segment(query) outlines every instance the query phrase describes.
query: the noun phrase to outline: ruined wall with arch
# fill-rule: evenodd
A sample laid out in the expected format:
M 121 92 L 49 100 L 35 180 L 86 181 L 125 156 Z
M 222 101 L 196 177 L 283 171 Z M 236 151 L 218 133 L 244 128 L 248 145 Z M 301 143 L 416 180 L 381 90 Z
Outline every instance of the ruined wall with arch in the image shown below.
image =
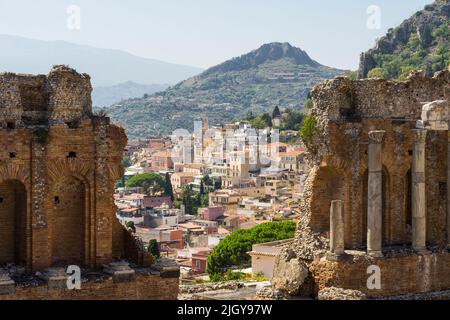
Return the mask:
M 376 130 L 385 131 L 382 145 L 383 187 L 383 217 L 382 221 L 383 245 L 388 247 L 410 245 L 412 240 L 411 177 L 412 155 L 414 142 L 412 132 L 421 116 L 422 102 L 449 98 L 450 71 L 443 71 L 430 78 L 417 73 L 405 82 L 388 81 L 377 79 L 355 81 L 345 78 L 339 78 L 321 83 L 312 90 L 314 104 L 310 115 L 316 119 L 316 132 L 306 144 L 309 153 L 308 158 L 312 168 L 310 176 L 307 181 L 301 207 L 305 217 L 302 221 L 307 227 L 299 226 L 298 237 L 298 250 L 307 252 L 311 250 L 300 243 L 311 236 L 304 234 L 308 229 L 323 240 L 318 242 L 326 245 L 329 234 L 330 205 L 332 200 L 342 200 L 344 207 L 345 233 L 345 249 L 364 250 L 367 244 L 367 206 L 368 154 L 369 132 Z M 426 165 L 427 243 L 431 246 L 444 246 L 446 242 L 447 152 L 447 133 L 434 131 L 428 133 L 426 144 Z M 327 247 L 320 246 L 315 249 L 325 250 Z
M 91 85 L 89 76 L 64 66 L 55 66 L 46 77 L 9 74 L 0 74 L 0 264 L 14 263 L 30 270 L 44 270 L 49 267 L 74 264 L 86 267 L 98 267 L 109 263 L 121 252 L 120 248 L 113 249 L 113 238 L 120 239 L 124 232 L 115 227 L 116 217 L 113 199 L 114 183 L 122 174 L 121 162 L 126 141 L 124 130 L 110 123 L 110 118 L 93 115 L 90 100 Z

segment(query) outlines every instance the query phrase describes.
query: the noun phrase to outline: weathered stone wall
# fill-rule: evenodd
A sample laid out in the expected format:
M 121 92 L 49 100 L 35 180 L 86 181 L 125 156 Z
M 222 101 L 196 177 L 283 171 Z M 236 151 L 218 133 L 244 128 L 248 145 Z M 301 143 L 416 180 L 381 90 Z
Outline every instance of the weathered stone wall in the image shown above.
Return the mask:
M 368 144 L 368 132 L 375 130 L 386 130 L 382 146 L 384 211 L 383 222 L 383 241 L 385 245 L 406 244 L 411 242 L 410 225 L 410 193 L 409 189 L 413 144 L 412 130 L 420 118 L 423 102 L 445 99 L 450 83 L 450 71 L 438 73 L 434 78 L 423 77 L 418 74 L 404 82 L 397 82 L 381 80 L 371 80 L 353 81 L 343 78 L 327 81 L 317 86 L 312 92 L 314 103 L 311 113 L 317 124 L 316 132 L 308 146 L 310 159 L 314 167 L 307 183 L 307 189 L 311 187 L 311 193 L 306 192 L 303 207 L 308 216 L 311 229 L 319 233 L 329 232 L 329 207 L 332 200 L 343 200 L 345 209 L 345 239 L 347 248 L 356 248 L 366 245 Z M 427 201 L 428 213 L 427 220 L 428 242 L 435 244 L 445 243 L 445 219 L 446 201 L 447 137 L 445 132 L 430 132 L 427 137 L 426 152 Z
M 380 259 L 378 258 L 370 258 L 365 255 L 357 255 L 351 256 L 347 261 L 329 261 L 325 259 L 314 261 L 309 268 L 315 279 L 317 292 L 328 287 L 335 287 L 353 290 L 357 290 L 365 294 L 369 298 L 376 298 L 426 292 L 447 290 L 450 286 L 450 279 L 448 276 L 450 261 L 450 255 L 447 253 L 437 253 L 423 256 L 415 254 L 414 252 L 399 252 Z M 367 284 L 368 275 L 366 270 L 373 265 L 380 267 L 381 273 L 381 290 L 369 290 Z
M 107 300 L 176 300 L 178 296 L 179 280 L 179 276 L 166 276 L 157 271 L 146 269 L 141 270 L 137 270 L 135 278 L 133 280 L 121 282 L 115 282 L 112 277 L 104 276 L 97 276 L 84 280 L 81 285 L 81 290 L 69 290 L 63 287 L 56 287 L 44 282 L 37 282 L 30 286 L 18 286 L 8 294 L 0 294 L 0 299 L 5 300 Z
M 3 250 L 0 256 L 0 264 L 11 262 L 25 264 L 28 270 L 43 270 L 55 264 L 77 264 L 87 267 L 98 267 L 111 262 L 121 250 L 116 249 L 122 244 L 123 230 L 113 229 L 116 209 L 113 200 L 114 183 L 122 174 L 121 162 L 126 141 L 124 130 L 111 124 L 108 118 L 92 114 L 90 93 L 92 89 L 89 76 L 64 66 L 56 66 L 45 76 L 19 75 L 8 73 L 0 74 L 0 217 L 0 245 Z M 113 251 L 113 232 L 118 244 Z
M 108 117 L 92 115 L 90 94 L 92 90 L 89 76 L 64 66 L 56 66 L 45 76 L 0 74 L 0 299 L 177 299 L 179 270 L 176 266 L 155 266 L 151 269 L 136 269 L 152 265 L 154 261 L 144 248 L 115 218 L 116 207 L 113 200 L 114 184 L 123 174 L 121 163 L 127 139 L 123 129 L 111 124 Z M 90 276 L 83 282 L 81 290 L 70 291 L 66 289 L 65 280 L 54 286 L 54 281 L 66 277 L 65 267 L 69 265 L 79 265 Z M 128 263 L 115 261 L 123 259 L 133 262 L 136 271 L 129 269 Z
M 305 260 L 317 288 L 334 287 L 361 291 L 371 297 L 450 289 L 448 274 L 449 258 L 446 227 L 447 205 L 447 155 L 448 147 L 446 131 L 429 131 L 426 140 L 425 158 L 426 240 L 427 248 L 433 252 L 429 255 L 412 251 L 412 162 L 414 151 L 414 136 L 412 131 L 421 117 L 423 103 L 439 100 L 450 101 L 450 71 L 442 71 L 431 78 L 425 77 L 419 73 L 412 74 L 408 80 L 400 82 L 372 79 L 355 81 L 345 78 L 338 78 L 321 83 L 314 88 L 311 95 L 314 103 L 310 113 L 315 123 L 314 134 L 305 142 L 309 152 L 308 159 L 312 168 L 306 183 L 300 205 L 303 215 L 298 225 L 295 245 L 289 249 L 295 250 L 295 259 Z M 373 258 L 366 254 L 367 250 L 369 131 L 385 131 L 381 142 L 382 184 L 380 188 L 382 195 L 382 243 L 385 258 Z M 330 229 L 330 208 L 332 200 L 342 200 L 344 211 L 344 241 L 348 256 L 344 259 L 328 256 Z M 374 263 L 382 268 L 383 289 L 376 292 L 367 292 L 367 267 Z

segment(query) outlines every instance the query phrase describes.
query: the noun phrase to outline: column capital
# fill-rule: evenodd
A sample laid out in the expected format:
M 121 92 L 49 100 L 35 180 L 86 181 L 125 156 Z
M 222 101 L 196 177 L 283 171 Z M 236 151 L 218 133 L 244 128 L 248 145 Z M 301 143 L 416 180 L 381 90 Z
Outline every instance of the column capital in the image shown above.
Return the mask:
M 374 131 L 370 131 L 369 134 L 369 144 L 381 144 L 383 140 L 385 133 L 385 131 L 381 130 L 376 130 Z
M 413 133 L 414 143 L 423 144 L 425 144 L 428 130 L 422 129 L 413 129 L 412 131 Z

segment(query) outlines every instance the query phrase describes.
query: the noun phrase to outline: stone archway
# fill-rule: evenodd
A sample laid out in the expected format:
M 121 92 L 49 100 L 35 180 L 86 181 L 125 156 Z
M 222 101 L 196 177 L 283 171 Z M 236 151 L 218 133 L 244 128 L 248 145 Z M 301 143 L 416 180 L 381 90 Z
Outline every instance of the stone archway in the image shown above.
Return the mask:
M 86 186 L 84 182 L 79 179 L 72 176 L 65 176 L 57 181 L 53 187 L 50 200 L 52 208 L 51 213 L 51 225 L 50 242 L 52 262 L 53 266 L 73 264 L 80 265 L 85 265 L 86 223 Z
M 7 263 L 13 263 L 25 266 L 27 262 L 27 192 L 25 186 L 21 181 L 12 179 L 4 181 L 0 185 L 0 264 Z
M 318 172 L 314 180 L 311 202 L 311 227 L 314 232 L 330 232 L 330 208 L 332 200 L 341 200 L 345 202 L 346 198 L 345 179 L 344 175 L 338 172 L 338 170 L 330 167 L 321 167 Z

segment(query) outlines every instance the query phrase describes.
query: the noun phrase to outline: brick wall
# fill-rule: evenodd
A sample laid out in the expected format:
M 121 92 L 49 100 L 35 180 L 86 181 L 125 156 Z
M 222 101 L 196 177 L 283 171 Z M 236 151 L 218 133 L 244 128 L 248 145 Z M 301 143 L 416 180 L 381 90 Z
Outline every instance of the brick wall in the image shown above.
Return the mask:
M 165 277 L 158 274 L 152 275 L 141 275 L 137 274 L 135 280 L 129 282 L 115 283 L 111 278 L 102 280 L 83 282 L 81 286 L 81 290 L 73 290 L 54 288 L 49 288 L 47 284 L 42 284 L 37 286 L 22 288 L 17 287 L 14 294 L 0 295 L 0 300 L 176 300 L 178 295 L 179 280 L 178 277 Z
M 318 290 L 333 286 L 348 289 L 359 290 L 365 293 L 369 297 L 376 297 L 393 296 L 414 293 L 448 290 L 450 289 L 450 278 L 448 275 L 448 267 L 450 264 L 450 253 L 437 253 L 423 256 L 412 253 L 399 253 L 380 259 L 371 259 L 364 255 L 358 256 L 350 256 L 349 260 L 336 262 L 330 261 L 323 259 L 314 261 L 311 265 L 310 268 L 316 283 Z M 381 270 L 381 290 L 367 290 L 367 281 L 370 275 L 367 274 L 368 267 L 373 265 L 379 266 Z
M 25 228 L 26 224 L 26 191 L 24 186 L 17 180 L 9 180 L 0 184 L 0 263 L 14 262 L 19 263 L 25 262 L 26 258 L 26 232 Z

